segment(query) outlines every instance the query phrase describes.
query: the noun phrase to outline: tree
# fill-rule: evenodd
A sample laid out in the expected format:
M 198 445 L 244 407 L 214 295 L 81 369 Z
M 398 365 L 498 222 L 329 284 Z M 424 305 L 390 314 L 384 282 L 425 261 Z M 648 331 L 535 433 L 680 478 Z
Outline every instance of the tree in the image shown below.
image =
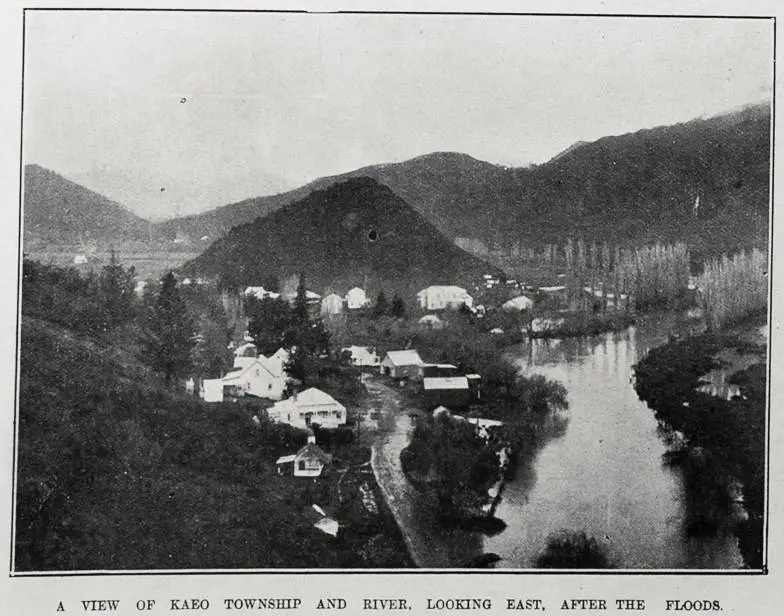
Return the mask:
M 579 568 L 590 569 L 611 568 L 612 565 L 604 550 L 594 538 L 586 536 L 586 532 L 562 531 L 548 536 L 546 547 L 536 559 L 535 563 L 537 568 Z
M 383 316 L 387 314 L 389 310 L 389 305 L 383 290 L 379 292 L 374 308 L 373 313 L 375 317 L 379 317 Z
M 247 296 L 245 300 L 245 312 L 249 319 L 248 330 L 249 334 L 253 339 L 260 353 L 267 355 L 274 352 L 279 348 L 287 345 L 286 334 L 293 326 L 293 311 L 288 302 L 279 298 L 266 297 L 260 300 L 254 296 Z
M 127 270 L 118 263 L 115 251 L 111 250 L 110 263 L 103 268 L 98 281 L 98 288 L 100 309 L 103 314 L 104 328 L 110 329 L 133 318 L 134 314 L 135 293 L 134 289 L 135 279 L 135 269 L 132 267 Z
M 172 379 L 183 375 L 191 366 L 191 350 L 194 343 L 194 328 L 186 306 L 179 292 L 176 279 L 170 270 L 161 280 L 161 289 L 155 304 L 147 315 L 146 332 L 144 344 L 148 360 L 153 369 L 164 375 L 167 384 L 171 383 Z
M 404 302 L 402 298 L 397 294 L 395 294 L 391 305 L 391 315 L 397 318 L 401 318 L 405 317 L 406 313 L 406 307 Z
M 293 320 L 296 325 L 301 326 L 305 326 L 309 320 L 309 312 L 307 298 L 307 290 L 305 284 L 305 277 L 303 272 L 300 276 L 293 307 Z

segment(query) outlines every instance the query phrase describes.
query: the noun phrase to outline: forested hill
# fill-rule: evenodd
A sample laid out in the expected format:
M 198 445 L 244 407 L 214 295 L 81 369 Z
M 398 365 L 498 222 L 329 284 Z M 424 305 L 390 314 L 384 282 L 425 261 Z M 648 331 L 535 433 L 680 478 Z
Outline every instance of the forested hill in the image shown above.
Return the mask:
M 631 242 L 684 239 L 697 248 L 714 247 L 721 249 L 764 243 L 767 225 L 771 115 L 768 105 L 755 105 L 721 116 L 600 139 L 591 143 L 578 142 L 545 164 L 527 168 L 507 168 L 474 159 L 466 154 L 439 152 L 398 163 L 371 166 L 319 180 L 287 193 L 243 201 L 202 214 L 160 224 L 158 230 L 173 237 L 178 225 L 193 237 L 221 237 L 232 227 L 266 215 L 338 181 L 357 176 L 370 177 L 389 187 L 448 237 L 470 237 L 509 244 L 519 240 L 532 244 L 561 241 L 567 234 L 592 239 Z M 698 196 L 701 204 L 695 216 L 693 205 Z
M 237 226 L 225 237 L 216 242 L 204 253 L 184 266 L 185 275 L 216 276 L 231 284 L 241 286 L 259 284 L 270 275 L 276 275 L 282 279 L 293 274 L 305 273 L 307 287 L 318 292 L 333 290 L 344 293 L 350 286 L 359 285 L 373 291 L 400 292 L 410 301 L 416 291 L 433 284 L 457 284 L 471 289 L 485 273 L 501 274 L 495 268 L 459 249 L 403 200 L 386 187 L 369 178 L 356 178 L 336 184 L 325 190 L 315 191 L 304 199 L 246 225 Z
M 132 213 L 121 205 L 100 194 L 86 188 L 36 164 L 25 165 L 24 184 L 24 228 L 25 242 L 34 241 L 57 243 L 73 243 L 84 241 L 143 240 L 148 237 L 148 222 Z

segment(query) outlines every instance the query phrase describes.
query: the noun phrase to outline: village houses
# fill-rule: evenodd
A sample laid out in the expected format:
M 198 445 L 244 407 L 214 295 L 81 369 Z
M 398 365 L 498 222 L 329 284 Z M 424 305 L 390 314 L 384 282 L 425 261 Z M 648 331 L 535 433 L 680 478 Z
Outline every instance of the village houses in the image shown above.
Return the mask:
M 473 303 L 473 299 L 464 288 L 451 285 L 435 285 L 425 288 L 417 293 L 417 300 L 420 308 L 430 311 L 433 310 L 457 309 L 464 305 L 470 308 Z

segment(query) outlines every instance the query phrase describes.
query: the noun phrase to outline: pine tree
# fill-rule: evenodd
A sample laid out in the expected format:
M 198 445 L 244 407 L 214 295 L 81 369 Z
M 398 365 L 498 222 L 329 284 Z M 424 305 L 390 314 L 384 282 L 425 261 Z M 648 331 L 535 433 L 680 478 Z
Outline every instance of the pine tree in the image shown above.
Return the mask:
M 397 318 L 401 318 L 405 317 L 406 311 L 406 307 L 404 302 L 402 298 L 397 294 L 395 294 L 391 305 L 391 315 Z
M 388 314 L 389 310 L 389 305 L 383 290 L 379 292 L 373 312 L 375 317 L 379 317 Z
M 134 286 L 135 276 L 135 269 L 132 267 L 127 270 L 117 261 L 116 253 L 112 249 L 109 264 L 103 268 L 98 281 L 98 287 L 100 310 L 102 314 L 104 329 L 110 329 L 133 318 L 135 298 Z
M 191 351 L 193 344 L 194 327 L 184 301 L 179 293 L 176 279 L 171 271 L 162 278 L 161 289 L 156 302 L 148 314 L 146 331 L 145 344 L 148 360 L 154 370 L 164 375 L 167 383 L 171 383 L 173 378 L 184 375 L 191 365 Z

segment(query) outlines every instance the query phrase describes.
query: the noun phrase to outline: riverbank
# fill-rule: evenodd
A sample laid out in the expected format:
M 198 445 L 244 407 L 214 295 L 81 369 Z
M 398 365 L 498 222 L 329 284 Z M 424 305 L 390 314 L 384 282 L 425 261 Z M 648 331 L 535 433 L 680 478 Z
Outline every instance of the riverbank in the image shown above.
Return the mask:
M 764 513 L 765 431 L 765 412 L 767 396 L 767 346 L 761 343 L 760 322 L 753 320 L 725 332 L 704 334 L 670 342 L 649 352 L 635 367 L 635 390 L 651 409 L 668 436 L 668 462 L 677 466 L 684 474 L 687 497 L 687 534 L 712 536 L 729 532 L 736 536 L 746 566 L 755 570 L 762 567 Z

